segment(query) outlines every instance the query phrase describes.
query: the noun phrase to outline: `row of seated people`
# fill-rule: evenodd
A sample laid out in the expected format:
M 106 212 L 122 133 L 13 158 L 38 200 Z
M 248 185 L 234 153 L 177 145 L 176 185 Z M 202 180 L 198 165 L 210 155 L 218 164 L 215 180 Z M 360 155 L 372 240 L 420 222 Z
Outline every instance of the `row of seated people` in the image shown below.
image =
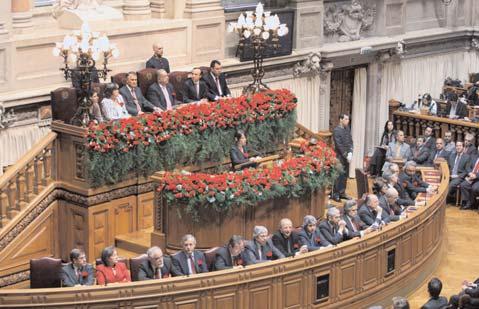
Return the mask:
M 427 109 L 429 114 L 434 115 L 445 117 L 452 119 L 468 119 L 468 101 L 465 96 L 459 96 L 454 93 L 448 93 L 446 96 L 446 106 L 441 109 L 439 104 L 433 99 L 430 94 L 426 93 L 425 95 L 419 96 L 417 100 L 412 104 L 408 110 L 414 112 L 420 112 L 421 109 Z

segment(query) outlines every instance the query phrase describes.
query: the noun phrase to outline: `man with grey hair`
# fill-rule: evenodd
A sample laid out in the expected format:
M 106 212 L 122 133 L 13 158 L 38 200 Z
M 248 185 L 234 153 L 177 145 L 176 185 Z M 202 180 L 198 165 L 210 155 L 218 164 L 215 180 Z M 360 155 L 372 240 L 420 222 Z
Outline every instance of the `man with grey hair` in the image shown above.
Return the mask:
M 195 250 L 196 244 L 196 239 L 192 234 L 187 234 L 182 237 L 181 241 L 183 248 L 183 250 L 177 253 L 172 256 L 172 261 L 173 265 L 178 271 L 182 275 L 190 275 L 200 273 L 208 272 L 208 269 L 205 256 L 203 252 Z
M 404 185 L 407 192 L 412 200 L 416 199 L 417 194 L 422 192 L 426 192 L 433 193 L 436 189 L 427 183 L 422 180 L 420 176 L 416 174 L 416 166 L 417 168 L 416 162 L 412 161 L 407 161 L 403 168 L 403 172 L 400 174 L 399 179 L 400 183 Z
M 397 203 L 402 206 L 410 206 L 415 205 L 415 203 L 410 197 L 408 193 L 403 186 L 399 184 L 399 179 L 398 174 L 394 174 L 389 171 L 387 171 L 383 173 L 383 177 L 386 181 L 387 182 L 388 188 L 393 188 L 397 191 L 399 196 L 397 200 Z
M 389 216 L 391 221 L 397 221 L 401 219 L 405 218 L 405 211 L 408 207 L 403 206 L 398 203 L 399 198 L 399 194 L 395 188 L 388 188 L 385 193 L 384 196 L 384 204 L 380 205 L 382 207 L 384 211 L 389 212 Z
M 318 227 L 320 234 L 323 236 L 321 240 L 321 245 L 327 246 L 328 245 L 336 245 L 344 240 L 344 235 L 345 231 L 346 223 L 345 221 L 341 219 L 340 212 L 336 207 L 332 206 L 327 209 L 327 219 L 320 223 Z
M 470 156 L 470 157 L 474 157 L 478 155 L 478 151 L 476 146 L 475 145 L 475 135 L 471 133 L 466 133 L 464 139 L 464 153 Z
M 286 257 L 274 246 L 274 245 L 271 239 L 268 235 L 268 231 L 266 227 L 262 226 L 255 226 L 253 232 L 253 240 L 245 242 L 245 249 L 244 254 L 246 265 L 256 264 L 267 261 Z
M 366 226 L 366 225 L 358 216 L 358 209 L 357 202 L 353 200 L 349 200 L 344 203 L 343 208 L 344 213 L 342 217 L 346 224 L 345 232 L 343 239 L 346 240 L 351 239 L 357 237 L 362 237 L 366 234 L 370 233 L 372 230 L 371 228 Z
M 410 147 L 405 141 L 405 136 L 403 131 L 399 130 L 396 133 L 396 140 L 388 145 L 388 148 L 386 154 L 386 159 L 387 161 L 383 167 L 383 171 L 387 170 L 392 160 L 401 160 L 406 161 L 410 159 L 412 155 Z
M 307 247 L 308 251 L 314 251 L 320 249 L 321 245 L 321 236 L 319 232 L 316 227 L 317 227 L 317 221 L 315 217 L 311 215 L 306 215 L 303 220 L 302 228 L 298 235 L 300 244 Z
M 243 259 L 244 245 L 244 240 L 242 236 L 238 235 L 233 235 L 230 239 L 226 245 L 220 248 L 216 252 L 215 259 L 215 263 L 214 265 L 216 270 L 221 270 L 235 268 L 243 267 L 245 263 L 244 263 Z
M 403 297 L 398 296 L 392 298 L 393 305 L 393 309 L 409 309 L 410 307 L 407 299 Z
M 389 217 L 385 214 L 383 214 L 383 209 L 379 206 L 379 202 L 378 197 L 374 194 L 369 194 L 366 199 L 366 201 L 360 208 L 358 213 L 360 218 L 366 225 L 370 226 L 373 230 L 378 229 L 385 224 L 389 223 Z
M 150 85 L 147 91 L 146 96 L 148 100 L 155 106 L 160 108 L 162 110 L 170 110 L 176 107 L 180 102 L 176 101 L 174 93 L 174 87 L 169 83 L 169 79 L 168 74 L 165 70 L 161 69 L 157 71 L 157 82 Z
M 163 69 L 168 73 L 170 73 L 170 69 L 168 60 L 164 57 L 163 56 L 164 49 L 162 44 L 158 43 L 154 43 L 152 47 L 153 48 L 154 54 L 146 63 L 146 68 Z
M 275 247 L 286 257 L 295 256 L 295 255 L 308 252 L 307 247 L 299 245 L 299 239 L 297 234 L 293 228 L 293 224 L 291 220 L 287 218 L 280 219 L 279 230 L 272 235 L 272 241 Z
M 154 246 L 147 250 L 148 259 L 140 264 L 138 272 L 138 281 L 146 280 L 166 278 L 167 277 L 181 275 L 173 266 L 169 257 L 165 257 L 160 247 Z

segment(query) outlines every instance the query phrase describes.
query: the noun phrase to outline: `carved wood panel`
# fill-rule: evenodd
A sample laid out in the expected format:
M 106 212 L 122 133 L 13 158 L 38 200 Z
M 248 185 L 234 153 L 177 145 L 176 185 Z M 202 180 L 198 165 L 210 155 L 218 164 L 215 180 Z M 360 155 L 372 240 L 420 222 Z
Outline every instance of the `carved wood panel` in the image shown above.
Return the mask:
M 298 277 L 290 280 L 284 280 L 282 286 L 283 290 L 282 295 L 282 303 L 284 308 L 292 309 L 293 308 L 302 308 L 302 303 L 303 303 L 301 294 L 302 290 L 302 277 Z
M 352 109 L 353 96 L 354 80 L 354 68 L 342 70 L 333 70 L 331 73 L 331 84 L 330 101 L 329 130 L 332 131 L 338 124 L 338 119 L 340 114 L 343 113 L 351 115 Z
M 271 307 L 272 300 L 271 296 L 272 296 L 271 286 L 269 285 L 263 285 L 265 286 L 261 286 L 253 288 L 250 287 L 248 290 L 249 294 L 249 304 L 248 308 L 255 308 L 270 309 Z
M 154 195 L 153 191 L 148 193 L 142 194 L 138 196 L 138 224 L 137 222 L 138 229 L 145 229 L 149 228 L 153 226 L 153 213 Z

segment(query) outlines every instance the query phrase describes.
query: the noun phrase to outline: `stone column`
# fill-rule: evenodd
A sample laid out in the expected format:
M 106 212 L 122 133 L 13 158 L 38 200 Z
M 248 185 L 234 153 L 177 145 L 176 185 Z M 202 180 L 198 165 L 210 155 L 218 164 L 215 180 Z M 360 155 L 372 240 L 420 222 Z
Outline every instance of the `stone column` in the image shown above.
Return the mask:
M 0 37 L 4 35 L 8 34 L 9 30 L 11 26 L 11 2 L 9 1 L 0 1 Z
M 125 19 L 130 20 L 141 20 L 151 18 L 150 0 L 124 0 L 123 7 L 123 12 Z
M 28 0 L 11 0 L 12 24 L 13 28 L 16 30 L 21 30 L 32 26 L 32 13 L 31 2 Z
M 387 102 L 381 102 L 381 77 L 382 65 L 378 60 L 373 62 L 368 65 L 367 80 L 368 78 L 367 87 L 368 99 L 366 107 L 366 122 L 368 125 L 366 126 L 365 143 L 365 155 L 371 155 L 374 151 L 374 147 L 378 144 L 380 136 L 382 132 L 383 126 L 388 117 L 388 107 Z
M 324 8 L 322 0 L 291 0 L 290 7 L 295 8 L 295 16 L 294 39 L 295 44 L 294 48 L 298 49 L 316 47 L 320 46 L 323 38 L 323 22 Z
M 152 17 L 155 18 L 165 18 L 166 16 L 166 11 L 165 0 L 150 0 Z
M 202 62 L 207 66 L 212 59 L 223 59 L 225 46 L 225 22 L 224 9 L 221 5 L 221 0 L 185 0 L 184 18 L 191 19 L 191 36 L 192 40 L 191 49 L 191 62 L 196 63 Z
M 333 67 L 333 63 L 327 62 L 322 65 L 326 69 L 320 73 L 319 98 L 320 112 L 320 116 L 318 120 L 318 130 L 329 130 L 330 102 L 331 78 L 331 71 Z

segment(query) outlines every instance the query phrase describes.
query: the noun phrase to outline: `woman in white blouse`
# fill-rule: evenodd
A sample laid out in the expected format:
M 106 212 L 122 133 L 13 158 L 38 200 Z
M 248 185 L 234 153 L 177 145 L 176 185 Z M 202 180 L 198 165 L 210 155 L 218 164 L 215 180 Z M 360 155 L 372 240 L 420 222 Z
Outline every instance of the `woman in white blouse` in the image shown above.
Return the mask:
M 109 83 L 104 92 L 104 98 L 101 103 L 103 111 L 104 117 L 108 120 L 113 120 L 125 118 L 129 118 L 130 116 L 127 111 L 123 97 L 120 95 L 118 86 L 113 83 Z

